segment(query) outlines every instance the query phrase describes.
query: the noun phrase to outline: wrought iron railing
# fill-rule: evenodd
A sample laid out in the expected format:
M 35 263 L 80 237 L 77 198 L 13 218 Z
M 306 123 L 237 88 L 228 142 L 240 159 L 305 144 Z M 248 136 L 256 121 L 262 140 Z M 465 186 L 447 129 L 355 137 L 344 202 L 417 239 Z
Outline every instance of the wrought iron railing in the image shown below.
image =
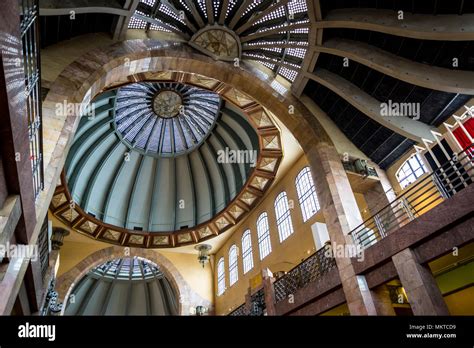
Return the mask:
M 295 267 L 283 276 L 274 282 L 275 300 L 276 302 L 280 302 L 306 285 L 320 278 L 332 269 L 336 267 L 335 259 L 332 254 L 330 245 L 326 245 L 311 256 Z
M 238 307 L 230 313 L 227 315 L 232 316 L 246 316 L 247 314 L 246 307 L 245 309 L 246 304 L 244 303 Z
M 264 316 L 266 307 L 264 290 L 262 287 L 261 289 L 251 296 L 251 306 L 249 315 L 252 316 Z
M 395 230 L 407 224 L 428 211 L 446 199 L 450 197 L 471 184 L 474 180 L 474 176 L 473 155 L 474 145 L 472 145 L 438 168 L 429 175 L 419 181 L 395 200 L 384 207 L 374 215 L 350 232 L 354 241 L 359 244 L 362 248 L 366 248 L 376 243 Z
M 33 183 L 34 197 L 37 198 L 44 185 L 43 170 L 43 149 L 42 128 L 41 89 L 39 43 L 39 35 L 38 24 L 39 12 L 38 0 L 20 0 L 20 26 L 22 42 L 23 58 L 23 64 L 25 79 L 26 113 L 28 117 L 28 126 L 30 155 L 33 177 Z

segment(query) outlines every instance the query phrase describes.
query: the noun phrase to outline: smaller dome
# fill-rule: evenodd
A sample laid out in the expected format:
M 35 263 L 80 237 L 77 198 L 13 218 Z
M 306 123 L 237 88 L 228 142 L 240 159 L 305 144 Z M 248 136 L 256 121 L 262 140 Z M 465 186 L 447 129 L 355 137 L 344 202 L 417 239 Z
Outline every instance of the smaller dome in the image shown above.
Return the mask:
M 83 277 L 73 289 L 69 298 L 75 301 L 69 301 L 65 309 L 65 315 L 177 315 L 179 306 L 177 299 L 177 293 L 169 281 L 163 274 L 158 266 L 144 259 L 136 257 L 130 257 L 111 260 L 93 268 Z

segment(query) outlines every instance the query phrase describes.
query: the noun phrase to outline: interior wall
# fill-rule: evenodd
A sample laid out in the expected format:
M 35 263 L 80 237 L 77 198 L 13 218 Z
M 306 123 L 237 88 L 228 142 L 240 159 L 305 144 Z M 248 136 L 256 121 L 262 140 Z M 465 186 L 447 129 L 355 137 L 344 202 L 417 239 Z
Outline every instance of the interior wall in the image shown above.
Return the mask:
M 224 256 L 226 276 L 226 290 L 223 295 L 215 297 L 215 307 L 217 315 L 226 315 L 245 301 L 245 295 L 248 290 L 251 279 L 260 273 L 262 269 L 268 268 L 274 273 L 280 271 L 288 271 L 316 251 L 311 228 L 315 222 L 325 222 L 321 210 L 304 223 L 295 186 L 295 179 L 297 175 L 308 163 L 305 156 L 301 156 L 281 180 L 270 189 L 266 196 L 239 225 L 234 232 L 219 250 L 215 253 L 215 269 L 219 259 Z M 292 199 L 294 208 L 290 210 L 294 233 L 280 244 L 274 208 L 274 200 L 281 191 L 286 191 L 290 207 Z M 259 215 L 264 211 L 268 213 L 272 252 L 260 262 L 257 237 L 256 224 Z M 243 264 L 241 252 L 242 247 L 241 240 L 243 233 L 247 228 L 251 230 L 254 267 L 247 273 L 243 275 Z M 239 248 L 238 263 L 238 281 L 229 287 L 229 274 L 228 269 L 229 263 L 228 252 L 233 243 Z M 367 218 L 368 212 L 367 205 L 362 194 L 355 193 L 356 200 L 363 218 Z M 217 274 L 214 274 L 214 286 L 217 290 Z

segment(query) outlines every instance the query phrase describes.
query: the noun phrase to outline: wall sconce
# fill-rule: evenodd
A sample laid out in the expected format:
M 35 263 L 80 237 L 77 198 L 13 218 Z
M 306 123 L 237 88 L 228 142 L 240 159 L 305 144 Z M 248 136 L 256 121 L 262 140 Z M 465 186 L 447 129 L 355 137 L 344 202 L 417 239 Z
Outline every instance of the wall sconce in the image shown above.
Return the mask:
M 199 263 L 202 265 L 203 269 L 205 265 L 208 261 L 209 263 L 210 257 L 209 252 L 212 248 L 212 246 L 207 244 L 201 244 L 195 246 L 195 249 L 198 250 L 198 259 Z
M 63 244 L 63 240 L 65 236 L 69 235 L 69 231 L 62 228 L 53 228 L 52 237 L 51 235 L 52 249 L 55 250 L 59 250 L 60 248 Z

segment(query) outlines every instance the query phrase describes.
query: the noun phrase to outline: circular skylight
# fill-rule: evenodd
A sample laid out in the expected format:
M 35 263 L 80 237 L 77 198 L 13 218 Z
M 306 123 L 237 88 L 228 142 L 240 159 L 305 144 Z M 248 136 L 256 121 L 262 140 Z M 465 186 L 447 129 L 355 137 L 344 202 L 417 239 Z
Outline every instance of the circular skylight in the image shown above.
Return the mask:
M 90 272 L 101 277 L 117 279 L 134 280 L 157 278 L 163 277 L 163 275 L 159 268 L 143 259 L 135 257 L 114 259 L 93 268 Z
M 117 96 L 116 114 L 114 122 L 117 132 L 122 140 L 131 148 L 148 155 L 157 156 L 171 157 L 187 153 L 200 145 L 209 136 L 219 114 L 220 98 L 216 93 L 180 83 L 141 82 L 132 84 L 119 88 Z

